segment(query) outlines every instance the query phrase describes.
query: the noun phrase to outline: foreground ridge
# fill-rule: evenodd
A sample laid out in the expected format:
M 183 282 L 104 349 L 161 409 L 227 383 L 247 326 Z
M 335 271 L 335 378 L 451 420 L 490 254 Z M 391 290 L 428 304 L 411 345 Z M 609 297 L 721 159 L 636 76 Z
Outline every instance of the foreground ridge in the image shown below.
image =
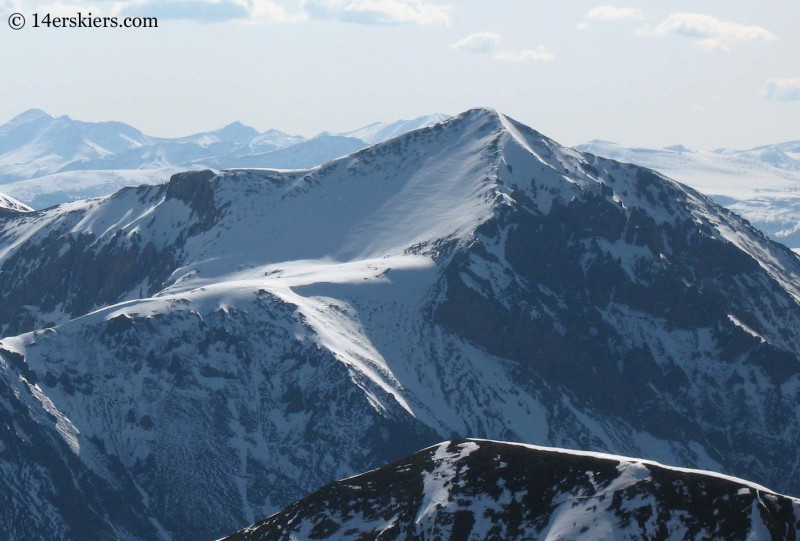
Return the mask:
M 579 452 L 486 440 L 451 440 L 418 452 L 391 465 L 333 483 L 264 520 L 229 537 L 224 541 L 268 541 L 286 539 L 314 539 L 335 540 L 380 538 L 388 540 L 479 539 L 527 540 L 632 539 L 796 539 L 800 531 L 800 500 L 789 498 L 742 480 L 701 471 L 670 468 L 657 463 L 604 454 Z

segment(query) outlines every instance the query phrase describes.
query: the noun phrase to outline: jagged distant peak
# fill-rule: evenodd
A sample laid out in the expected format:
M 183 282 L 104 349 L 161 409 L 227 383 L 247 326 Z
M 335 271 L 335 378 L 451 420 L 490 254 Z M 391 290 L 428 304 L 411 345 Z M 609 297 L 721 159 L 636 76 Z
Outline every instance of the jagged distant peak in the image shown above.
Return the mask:
M 215 132 L 219 133 L 223 132 L 240 133 L 252 133 L 259 134 L 258 130 L 250 126 L 245 124 L 238 120 L 236 120 L 215 131 Z

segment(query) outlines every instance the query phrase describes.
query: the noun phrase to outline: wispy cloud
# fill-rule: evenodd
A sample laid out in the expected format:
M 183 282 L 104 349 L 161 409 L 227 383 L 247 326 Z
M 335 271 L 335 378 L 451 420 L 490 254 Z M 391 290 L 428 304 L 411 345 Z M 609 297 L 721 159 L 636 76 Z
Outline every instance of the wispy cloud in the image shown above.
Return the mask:
M 310 19 L 328 20 L 371 25 L 394 25 L 405 24 L 428 25 L 450 25 L 450 7 L 421 0 L 302 0 L 302 6 L 304 11 Z
M 730 21 L 724 21 L 710 15 L 695 13 L 675 13 L 670 15 L 654 28 L 645 28 L 638 30 L 640 35 L 660 37 L 671 35 L 676 35 L 692 39 L 697 46 L 707 49 L 729 50 L 732 44 L 736 42 L 757 41 L 773 41 L 777 39 L 774 33 L 764 28 Z
M 768 80 L 759 94 L 766 99 L 781 101 L 800 101 L 800 77 L 794 78 L 773 78 Z
M 205 23 L 227 22 L 236 20 L 249 21 L 284 21 L 296 18 L 302 14 L 289 14 L 279 3 L 269 0 L 134 0 L 117 2 L 113 10 L 115 14 L 127 16 L 146 16 L 157 17 L 163 20 L 188 20 Z
M 491 32 L 478 32 L 469 35 L 452 44 L 451 47 L 457 50 L 466 52 L 482 54 L 491 54 L 494 60 L 506 62 L 517 62 L 532 61 L 543 62 L 554 60 L 554 55 L 542 46 L 532 49 L 507 50 L 499 51 L 499 47 L 502 37 L 499 33 Z
M 629 19 L 639 19 L 643 18 L 643 13 L 638 9 L 627 7 L 618 7 L 607 5 L 603 5 L 594 8 L 587 12 L 584 17 L 585 19 L 601 21 L 607 21 Z
M 501 35 L 494 32 L 480 32 L 471 34 L 452 44 L 452 47 L 457 50 L 478 53 L 491 53 L 496 51 L 501 41 Z
M 523 62 L 527 61 L 546 62 L 554 60 L 554 55 L 545 48 L 541 46 L 535 49 L 511 50 L 498 53 L 492 56 L 496 60 L 510 62 Z

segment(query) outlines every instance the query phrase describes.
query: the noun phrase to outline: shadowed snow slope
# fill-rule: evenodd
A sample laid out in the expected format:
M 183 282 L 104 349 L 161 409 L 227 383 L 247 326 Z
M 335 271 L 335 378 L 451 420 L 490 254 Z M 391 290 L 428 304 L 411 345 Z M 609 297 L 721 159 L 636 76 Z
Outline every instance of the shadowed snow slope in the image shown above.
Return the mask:
M 544 541 L 671 539 L 794 539 L 800 532 L 800 502 L 738 479 L 722 477 L 708 472 L 674 469 L 656 463 L 610 455 L 603 455 L 482 440 L 448 441 L 373 471 L 333 483 L 261 522 L 229 537 L 224 541 L 266 541 L 290 539 L 320 539 L 331 540 L 372 539 L 432 540 L 437 539 L 490 539 Z
M 0 491 L 2 523 L 15 525 L 9 539 L 50 538 L 194 539 L 220 536 L 242 527 L 329 482 L 383 464 L 455 434 L 610 452 L 736 474 L 788 493 L 800 493 L 800 305 L 798 257 L 703 196 L 651 171 L 567 149 L 493 110 L 477 109 L 309 170 L 285 172 L 256 170 L 196 171 L 174 175 L 167 184 L 124 189 L 113 196 L 0 217 L 0 419 Z

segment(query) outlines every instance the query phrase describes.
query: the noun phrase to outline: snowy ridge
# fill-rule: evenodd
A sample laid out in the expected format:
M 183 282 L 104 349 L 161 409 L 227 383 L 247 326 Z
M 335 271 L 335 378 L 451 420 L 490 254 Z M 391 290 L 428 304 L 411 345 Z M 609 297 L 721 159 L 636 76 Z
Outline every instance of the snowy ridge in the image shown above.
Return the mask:
M 86 505 L 77 510 L 59 506 L 61 489 L 43 492 L 42 504 L 65 525 L 94 524 L 94 534 L 128 528 L 125 539 L 190 539 L 225 535 L 279 509 L 331 481 L 383 464 L 456 434 L 634 456 L 683 467 L 719 470 L 794 494 L 800 486 L 800 415 L 795 397 L 800 388 L 800 312 L 796 294 L 797 258 L 700 194 L 651 171 L 567 149 L 496 111 L 477 109 L 308 170 L 191 171 L 174 175 L 166 184 L 124 189 L 112 196 L 70 203 L 0 221 L 0 316 L 2 372 L 0 420 L 26 423 L 27 440 L 15 428 L 0 432 L 0 442 L 46 487 L 61 479 L 30 451 L 33 437 L 58 454 L 69 477 L 59 487 L 77 486 Z M 28 517 L 23 510 L 0 517 L 31 525 L 27 539 L 56 531 L 42 517 Z M 2 472 L 7 487 L 21 485 L 15 468 Z M 390 529 L 392 516 L 371 519 L 370 525 Z M 58 431 L 58 418 L 68 419 L 75 431 Z M 9 487 L 7 498 L 29 498 Z M 49 403 L 30 394 L 35 384 Z M 433 487 L 450 474 L 428 478 Z
M 260 522 L 224 539 L 228 541 L 262 541 L 285 538 L 342 540 L 377 535 L 392 539 L 469 539 L 548 540 L 637 539 L 676 536 L 682 539 L 722 538 L 729 539 L 790 539 L 800 531 L 800 502 L 732 479 L 709 476 L 705 472 L 673 470 L 654 463 L 606 455 L 581 453 L 495 441 L 470 439 L 444 442 L 385 467 L 332 484 Z
M 679 467 L 663 464 L 655 461 L 592 451 L 547 447 L 514 442 L 501 442 L 507 445 L 514 445 L 537 451 L 552 453 L 561 453 L 574 456 L 590 457 L 626 463 L 638 464 L 646 466 L 654 466 L 658 468 L 679 472 L 718 478 L 751 488 L 758 491 L 776 495 L 789 499 L 800 504 L 800 499 L 778 493 L 770 489 L 747 480 L 713 471 Z M 476 442 L 490 442 L 493 440 L 470 439 Z
M 800 155 L 796 151 L 799 143 L 793 142 L 742 150 L 691 151 L 680 145 L 659 150 L 655 149 L 628 147 L 605 141 L 593 141 L 575 147 L 581 151 L 650 168 L 688 185 L 713 198 L 726 207 L 742 215 L 771 237 L 793 248 L 800 248 L 800 195 Z

